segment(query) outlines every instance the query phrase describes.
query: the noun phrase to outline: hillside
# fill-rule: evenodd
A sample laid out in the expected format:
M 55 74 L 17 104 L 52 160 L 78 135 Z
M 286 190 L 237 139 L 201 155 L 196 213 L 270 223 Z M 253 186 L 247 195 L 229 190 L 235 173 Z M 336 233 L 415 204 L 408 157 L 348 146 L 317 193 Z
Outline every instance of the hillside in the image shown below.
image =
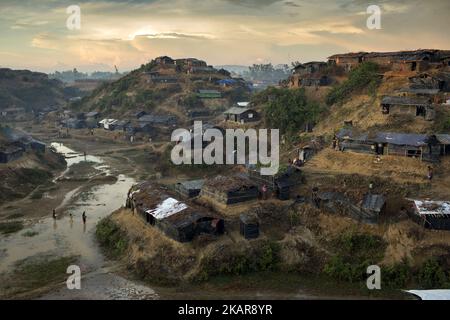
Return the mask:
M 65 103 L 65 98 L 63 84 L 57 80 L 50 80 L 46 74 L 22 70 L 0 69 L 0 110 L 12 108 L 23 108 L 28 111 L 35 110 L 39 111 L 45 108 L 59 106 Z
M 390 116 L 384 115 L 381 111 L 381 100 L 386 96 L 413 96 L 403 91 L 409 86 L 409 78 L 419 75 L 420 73 L 416 72 L 398 73 L 399 72 L 388 71 L 382 75 L 382 79 L 377 89 L 371 94 L 364 90 L 356 90 L 349 95 L 343 102 L 332 104 L 314 129 L 315 134 L 322 135 L 331 134 L 343 127 L 344 122 L 352 122 L 355 127 L 364 131 L 374 131 L 372 130 L 412 133 L 447 132 L 445 121 L 450 120 L 450 107 L 440 104 L 435 105 L 436 116 L 434 121 L 428 121 L 421 117 L 407 116 Z M 447 93 L 441 93 L 435 97 L 441 101 L 446 99 Z M 438 71 L 431 71 L 430 74 L 436 74 Z M 424 97 L 433 100 L 434 97 Z
M 172 114 L 182 121 L 187 120 L 189 113 L 201 110 L 212 113 L 224 110 L 235 102 L 248 99 L 249 90 L 245 82 L 239 79 L 232 79 L 229 72 L 222 69 L 218 70 L 206 64 L 206 62 L 191 58 L 173 60 L 168 57 L 160 57 L 144 65 L 118 80 L 111 83 L 107 83 L 95 90 L 91 95 L 72 105 L 74 109 L 86 111 L 94 110 L 113 117 L 119 117 L 125 115 L 130 115 L 142 110 L 148 112 L 159 114 Z M 218 90 L 221 94 L 222 98 L 203 99 L 198 96 L 199 90 Z M 224 83 L 223 79 L 229 81 Z

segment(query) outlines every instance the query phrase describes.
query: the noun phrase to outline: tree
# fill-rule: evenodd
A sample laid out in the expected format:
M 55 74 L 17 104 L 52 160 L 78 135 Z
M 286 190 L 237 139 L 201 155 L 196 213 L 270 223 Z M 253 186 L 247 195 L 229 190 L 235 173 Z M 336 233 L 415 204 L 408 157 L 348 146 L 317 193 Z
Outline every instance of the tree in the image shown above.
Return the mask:
M 316 122 L 322 110 L 318 104 L 308 101 L 306 97 L 304 89 L 294 89 L 296 90 L 281 88 L 270 88 L 257 95 L 254 100 L 256 103 L 263 102 L 265 106 L 264 111 L 264 118 L 267 126 L 273 128 L 280 129 L 280 132 L 289 136 L 293 136 L 299 131 L 303 131 L 306 125 Z

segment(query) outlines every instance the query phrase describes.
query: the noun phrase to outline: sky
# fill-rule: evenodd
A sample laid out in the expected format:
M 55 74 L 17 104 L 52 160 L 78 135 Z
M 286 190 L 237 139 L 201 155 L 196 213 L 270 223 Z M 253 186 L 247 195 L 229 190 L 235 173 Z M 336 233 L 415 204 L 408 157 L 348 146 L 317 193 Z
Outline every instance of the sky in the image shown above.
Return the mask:
M 48 72 L 77 68 L 82 72 L 103 71 L 114 71 L 115 64 L 122 71 L 132 70 L 160 55 L 168 55 L 174 58 L 194 57 L 205 60 L 212 65 L 249 65 L 257 63 L 271 63 L 275 64 L 326 60 L 331 54 L 361 51 L 390 51 L 424 48 L 450 49 L 449 15 L 450 11 L 450 0 L 375 0 L 371 1 L 361 0 L 77 0 L 0 0 L 0 67 Z M 73 30 L 67 28 L 67 20 L 70 16 L 66 11 L 70 5 L 79 5 L 81 12 L 81 28 Z M 366 12 L 369 5 L 378 5 L 381 10 L 381 29 L 369 29 L 366 22 L 370 15 Z

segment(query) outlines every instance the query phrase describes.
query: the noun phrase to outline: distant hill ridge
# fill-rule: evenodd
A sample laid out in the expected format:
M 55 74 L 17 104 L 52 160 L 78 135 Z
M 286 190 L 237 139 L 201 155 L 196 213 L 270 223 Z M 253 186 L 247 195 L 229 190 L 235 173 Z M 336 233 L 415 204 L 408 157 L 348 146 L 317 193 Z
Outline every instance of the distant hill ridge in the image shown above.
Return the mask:
M 62 83 L 57 80 L 50 80 L 47 74 L 25 70 L 14 70 L 3 68 L 0 71 L 0 110 L 15 108 L 23 108 L 28 111 L 39 111 L 51 107 L 62 106 L 65 102 L 64 88 Z

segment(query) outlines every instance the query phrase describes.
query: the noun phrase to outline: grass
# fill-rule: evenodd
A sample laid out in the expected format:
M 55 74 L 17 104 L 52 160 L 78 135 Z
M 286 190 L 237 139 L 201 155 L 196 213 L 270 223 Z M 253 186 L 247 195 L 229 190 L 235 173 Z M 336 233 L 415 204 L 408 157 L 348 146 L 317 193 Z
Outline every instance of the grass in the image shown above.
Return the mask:
M 24 227 L 22 222 L 6 222 L 4 223 L 0 223 L 0 233 L 4 235 L 11 234 L 15 233 L 23 229 Z
M 15 265 L 15 269 L 11 277 L 4 281 L 3 282 L 2 286 L 5 290 L 2 294 L 9 296 L 13 296 L 19 294 L 24 293 L 64 281 L 67 277 L 66 269 L 77 261 L 77 257 L 73 256 L 54 258 L 48 257 L 41 257 L 38 259 L 27 259 L 20 261 Z
M 221 296 L 227 298 L 234 293 L 257 292 L 270 295 L 278 296 L 282 298 L 297 295 L 299 291 L 304 292 L 305 296 L 317 297 L 321 296 L 347 298 L 355 297 L 364 298 L 382 298 L 405 299 L 406 296 L 401 291 L 389 289 L 376 290 L 372 290 L 350 283 L 339 283 L 327 277 L 313 274 L 284 273 L 273 271 L 265 271 L 263 272 L 256 272 L 243 275 L 220 275 L 211 277 L 207 282 L 184 284 L 185 287 L 181 287 L 177 292 L 201 291 L 207 296 L 209 292 L 214 297 Z
M 23 237 L 28 237 L 30 238 L 35 236 L 39 234 L 38 232 L 30 230 L 27 231 L 22 234 Z

